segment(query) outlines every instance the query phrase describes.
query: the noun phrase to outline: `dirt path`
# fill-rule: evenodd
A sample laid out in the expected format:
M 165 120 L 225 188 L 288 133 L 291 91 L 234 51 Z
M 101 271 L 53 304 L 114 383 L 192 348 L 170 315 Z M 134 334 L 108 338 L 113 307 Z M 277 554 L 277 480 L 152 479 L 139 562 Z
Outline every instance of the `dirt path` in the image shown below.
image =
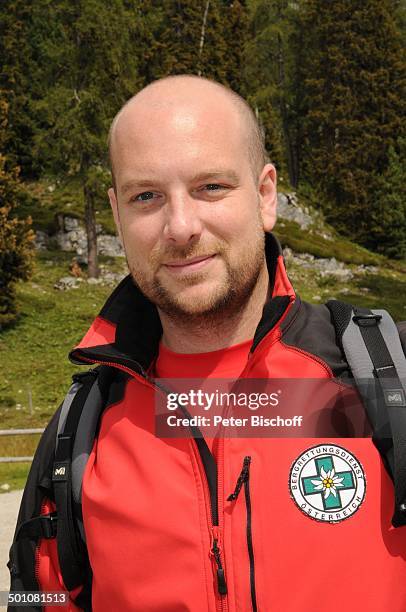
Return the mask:
M 15 528 L 16 520 L 20 504 L 23 491 L 20 490 L 7 493 L 0 494 L 0 591 L 9 591 L 9 573 L 6 564 L 8 560 L 8 555 Z M 0 605 L 0 611 L 6 610 L 6 608 Z

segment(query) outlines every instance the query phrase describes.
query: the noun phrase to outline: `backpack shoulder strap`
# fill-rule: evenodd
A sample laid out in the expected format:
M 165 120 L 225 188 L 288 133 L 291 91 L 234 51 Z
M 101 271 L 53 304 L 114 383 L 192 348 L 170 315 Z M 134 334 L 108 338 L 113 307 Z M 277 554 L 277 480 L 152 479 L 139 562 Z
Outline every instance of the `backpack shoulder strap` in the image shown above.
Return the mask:
M 350 367 L 357 387 L 363 399 L 369 419 L 373 428 L 373 439 L 395 484 L 395 508 L 392 522 L 394 526 L 406 525 L 406 358 L 402 348 L 397 327 L 388 312 L 384 310 L 370 310 L 366 308 L 360 308 L 335 300 L 330 300 L 327 304 L 335 327 L 337 340 L 343 351 Z
M 83 583 L 84 569 L 89 570 L 81 503 L 81 496 L 83 475 L 96 435 L 98 423 L 105 404 L 103 389 L 112 375 L 112 369 L 100 366 L 92 370 L 74 375 L 72 385 L 66 396 L 61 409 L 57 432 L 56 446 L 52 477 L 57 516 L 57 545 L 60 568 L 65 585 L 70 590 Z

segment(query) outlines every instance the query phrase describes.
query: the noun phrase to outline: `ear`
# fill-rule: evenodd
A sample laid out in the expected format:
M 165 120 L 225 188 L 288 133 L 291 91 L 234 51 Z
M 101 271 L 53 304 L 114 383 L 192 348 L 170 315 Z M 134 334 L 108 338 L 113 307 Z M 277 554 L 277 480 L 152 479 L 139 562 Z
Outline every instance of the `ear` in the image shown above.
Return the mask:
M 114 219 L 118 234 L 122 243 L 123 243 L 120 220 L 119 216 L 118 207 L 117 197 L 114 189 L 112 187 L 108 189 L 108 195 Z
M 277 181 L 275 168 L 272 164 L 268 163 L 264 167 L 259 178 L 258 187 L 260 210 L 265 232 L 270 232 L 273 228 L 276 222 L 277 217 L 276 213 L 277 207 L 277 192 L 276 187 Z

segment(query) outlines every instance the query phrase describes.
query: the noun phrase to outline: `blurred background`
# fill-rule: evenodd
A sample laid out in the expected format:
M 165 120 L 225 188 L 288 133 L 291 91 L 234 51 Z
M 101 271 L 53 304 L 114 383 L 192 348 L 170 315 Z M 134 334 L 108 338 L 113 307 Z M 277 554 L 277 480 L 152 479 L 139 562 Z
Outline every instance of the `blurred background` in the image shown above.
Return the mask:
M 105 146 L 109 124 L 125 100 L 153 80 L 170 74 L 189 73 L 216 79 L 246 97 L 264 130 L 268 152 L 279 173 L 279 218 L 275 232 L 282 243 L 289 273 L 301 297 L 319 304 L 333 297 L 362 305 L 387 308 L 397 320 L 406 319 L 406 171 L 405 166 L 406 66 L 405 62 L 406 0 L 265 0 L 138 1 L 132 0 L 1 0 L 0 11 L 0 430 L 44 427 L 66 392 L 74 369 L 66 355 L 81 338 L 116 283 L 125 273 L 125 260 L 114 230 L 106 193 L 110 180 Z M 30 461 L 10 461 L 10 457 L 31 457 L 40 434 L 0 435 L 0 492 L 23 486 Z

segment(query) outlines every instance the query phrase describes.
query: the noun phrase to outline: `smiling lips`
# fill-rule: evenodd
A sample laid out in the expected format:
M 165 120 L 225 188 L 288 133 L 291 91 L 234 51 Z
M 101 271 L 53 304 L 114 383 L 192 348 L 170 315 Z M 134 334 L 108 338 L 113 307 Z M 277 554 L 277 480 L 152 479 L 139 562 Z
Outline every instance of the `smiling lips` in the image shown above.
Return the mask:
M 178 273 L 186 271 L 194 271 L 199 270 L 209 263 L 210 261 L 214 259 L 216 255 L 205 255 L 198 257 L 192 258 L 189 260 L 177 260 L 168 262 L 164 264 L 165 268 L 171 271 L 171 272 Z

